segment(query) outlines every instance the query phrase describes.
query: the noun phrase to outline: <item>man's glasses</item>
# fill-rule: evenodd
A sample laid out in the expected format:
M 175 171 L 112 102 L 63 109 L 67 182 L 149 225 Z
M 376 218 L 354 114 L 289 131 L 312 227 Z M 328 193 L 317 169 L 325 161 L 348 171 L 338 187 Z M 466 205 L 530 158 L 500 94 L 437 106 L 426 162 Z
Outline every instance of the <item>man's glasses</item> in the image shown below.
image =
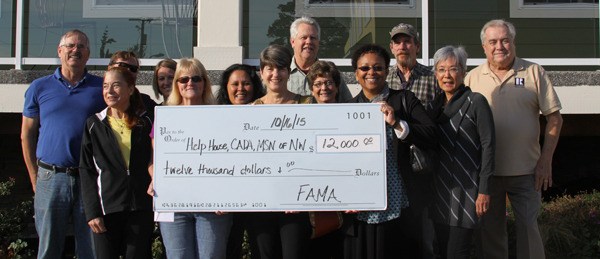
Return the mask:
M 367 72 L 372 69 L 376 72 L 379 72 L 384 70 L 385 68 L 381 66 L 360 66 L 362 67 L 358 67 L 357 69 L 363 71 L 363 72 Z
M 67 48 L 69 50 L 71 50 L 75 48 L 76 46 L 79 49 L 83 49 L 87 48 L 87 46 L 83 44 L 78 44 L 71 43 L 67 44 L 63 44 L 60 46 Z
M 334 86 L 334 82 L 332 81 L 326 80 L 328 81 L 323 81 L 315 82 L 313 83 L 313 87 L 318 88 L 326 87 L 330 87 Z
M 137 73 L 139 69 L 139 67 L 134 65 L 129 64 L 124 62 L 116 62 L 109 65 L 112 65 L 110 66 L 117 65 L 119 67 L 123 67 L 128 69 L 129 71 L 133 73 Z
M 190 76 L 187 76 L 183 77 L 178 78 L 178 80 L 176 81 L 182 84 L 187 84 L 190 80 L 195 83 L 201 82 L 203 79 L 203 77 L 201 76 L 196 76 L 188 77 Z

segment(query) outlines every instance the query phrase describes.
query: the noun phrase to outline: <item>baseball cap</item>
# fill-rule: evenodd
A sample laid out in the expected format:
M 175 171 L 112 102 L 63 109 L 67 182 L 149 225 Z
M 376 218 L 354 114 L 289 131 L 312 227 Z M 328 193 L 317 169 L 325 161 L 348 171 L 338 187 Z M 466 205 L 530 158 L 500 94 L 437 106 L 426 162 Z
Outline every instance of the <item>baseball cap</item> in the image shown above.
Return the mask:
M 404 23 L 401 23 L 392 28 L 390 32 L 390 37 L 392 38 L 396 35 L 402 33 L 400 34 L 405 34 L 412 37 L 413 38 L 418 40 L 419 35 L 415 28 L 412 25 Z

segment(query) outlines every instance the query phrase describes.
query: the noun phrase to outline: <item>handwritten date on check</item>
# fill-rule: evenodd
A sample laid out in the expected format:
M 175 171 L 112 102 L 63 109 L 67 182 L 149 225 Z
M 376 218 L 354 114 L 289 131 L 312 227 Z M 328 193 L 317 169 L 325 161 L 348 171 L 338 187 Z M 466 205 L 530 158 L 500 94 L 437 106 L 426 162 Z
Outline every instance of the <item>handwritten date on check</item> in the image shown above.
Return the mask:
M 206 211 L 326 211 L 361 210 L 382 210 L 386 208 L 385 125 L 379 104 L 353 104 L 299 105 L 259 105 L 161 106 L 156 108 L 154 143 L 154 187 L 156 195 L 154 199 L 154 210 L 161 212 Z

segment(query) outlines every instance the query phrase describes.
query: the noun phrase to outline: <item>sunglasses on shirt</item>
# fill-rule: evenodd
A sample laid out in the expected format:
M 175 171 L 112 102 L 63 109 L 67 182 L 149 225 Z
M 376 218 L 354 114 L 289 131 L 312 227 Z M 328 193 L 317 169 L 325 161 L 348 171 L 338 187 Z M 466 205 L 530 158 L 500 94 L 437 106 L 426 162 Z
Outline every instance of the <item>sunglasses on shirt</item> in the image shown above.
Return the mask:
M 190 77 L 188 76 L 184 76 L 186 77 L 181 77 L 177 79 L 177 83 L 178 82 L 182 84 L 187 84 L 190 80 L 195 83 L 201 82 L 203 80 L 202 76 L 194 76 Z

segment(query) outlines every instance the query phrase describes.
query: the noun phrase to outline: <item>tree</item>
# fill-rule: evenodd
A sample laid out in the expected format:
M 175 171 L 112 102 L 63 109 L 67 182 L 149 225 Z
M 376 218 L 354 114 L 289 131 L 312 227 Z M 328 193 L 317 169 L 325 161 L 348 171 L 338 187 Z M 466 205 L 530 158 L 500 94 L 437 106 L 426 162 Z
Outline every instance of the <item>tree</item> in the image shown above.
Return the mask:
M 110 58 L 112 55 L 107 47 L 107 45 L 108 45 L 117 41 L 108 36 L 108 26 L 106 26 L 101 39 L 101 44 L 99 56 L 101 58 Z

